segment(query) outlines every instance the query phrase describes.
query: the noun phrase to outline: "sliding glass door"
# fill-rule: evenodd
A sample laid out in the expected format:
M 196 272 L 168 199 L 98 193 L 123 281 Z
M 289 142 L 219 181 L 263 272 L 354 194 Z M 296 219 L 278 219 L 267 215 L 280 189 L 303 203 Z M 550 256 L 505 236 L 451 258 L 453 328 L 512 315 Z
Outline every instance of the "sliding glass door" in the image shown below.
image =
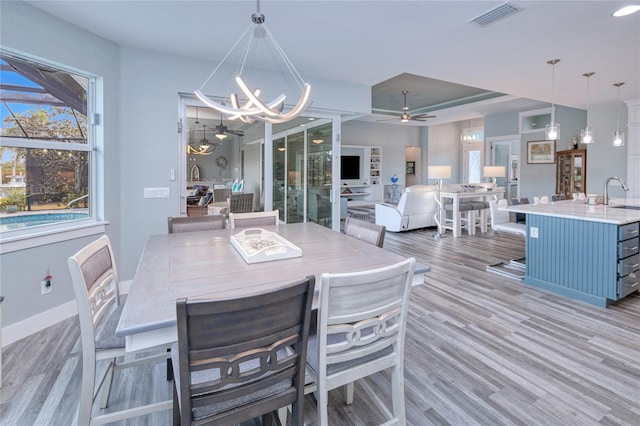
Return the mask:
M 279 210 L 281 219 L 288 223 L 294 223 L 310 221 L 315 222 L 327 227 L 332 228 L 332 208 L 331 195 L 332 173 L 332 124 L 330 120 L 318 120 L 306 118 L 304 124 L 273 135 L 273 208 Z

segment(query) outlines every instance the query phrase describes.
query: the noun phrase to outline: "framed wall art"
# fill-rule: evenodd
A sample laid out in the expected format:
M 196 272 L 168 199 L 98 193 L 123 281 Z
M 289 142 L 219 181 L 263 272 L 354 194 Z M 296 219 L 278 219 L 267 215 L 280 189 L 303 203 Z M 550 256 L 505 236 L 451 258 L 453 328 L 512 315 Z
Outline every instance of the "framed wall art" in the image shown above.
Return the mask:
M 406 164 L 406 175 L 415 175 L 415 161 L 407 161 Z
M 555 161 L 555 140 L 541 140 L 537 141 L 527 141 L 527 164 L 553 164 Z

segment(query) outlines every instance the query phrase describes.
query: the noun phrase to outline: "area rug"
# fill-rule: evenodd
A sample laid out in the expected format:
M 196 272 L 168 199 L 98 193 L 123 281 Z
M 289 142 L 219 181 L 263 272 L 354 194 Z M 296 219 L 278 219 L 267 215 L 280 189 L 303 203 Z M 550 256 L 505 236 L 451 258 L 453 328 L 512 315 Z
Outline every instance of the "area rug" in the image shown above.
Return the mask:
M 347 207 L 347 214 L 355 219 L 357 219 L 369 222 L 375 222 L 375 205 L 360 205 L 359 206 Z

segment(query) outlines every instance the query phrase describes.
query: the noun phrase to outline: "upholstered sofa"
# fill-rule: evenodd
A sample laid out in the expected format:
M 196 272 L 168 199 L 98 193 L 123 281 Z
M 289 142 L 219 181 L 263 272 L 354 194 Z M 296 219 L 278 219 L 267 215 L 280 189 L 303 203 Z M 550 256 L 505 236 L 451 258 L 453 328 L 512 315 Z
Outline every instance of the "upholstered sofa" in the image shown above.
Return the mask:
M 438 205 L 436 200 L 437 188 L 435 185 L 414 185 L 406 188 L 403 192 L 397 206 L 385 203 L 375 205 L 375 223 L 379 225 L 384 225 L 387 231 L 394 232 L 398 232 L 421 228 L 437 226 L 435 215 L 438 209 Z

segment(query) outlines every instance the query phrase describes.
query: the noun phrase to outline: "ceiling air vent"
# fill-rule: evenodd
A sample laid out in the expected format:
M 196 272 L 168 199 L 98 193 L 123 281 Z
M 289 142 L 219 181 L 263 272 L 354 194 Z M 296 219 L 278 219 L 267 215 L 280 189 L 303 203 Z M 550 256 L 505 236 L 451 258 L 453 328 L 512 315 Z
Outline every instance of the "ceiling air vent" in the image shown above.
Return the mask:
M 506 2 L 472 19 L 468 21 L 479 26 L 484 27 L 497 21 L 504 18 L 514 14 L 522 10 L 521 8 L 509 2 Z

